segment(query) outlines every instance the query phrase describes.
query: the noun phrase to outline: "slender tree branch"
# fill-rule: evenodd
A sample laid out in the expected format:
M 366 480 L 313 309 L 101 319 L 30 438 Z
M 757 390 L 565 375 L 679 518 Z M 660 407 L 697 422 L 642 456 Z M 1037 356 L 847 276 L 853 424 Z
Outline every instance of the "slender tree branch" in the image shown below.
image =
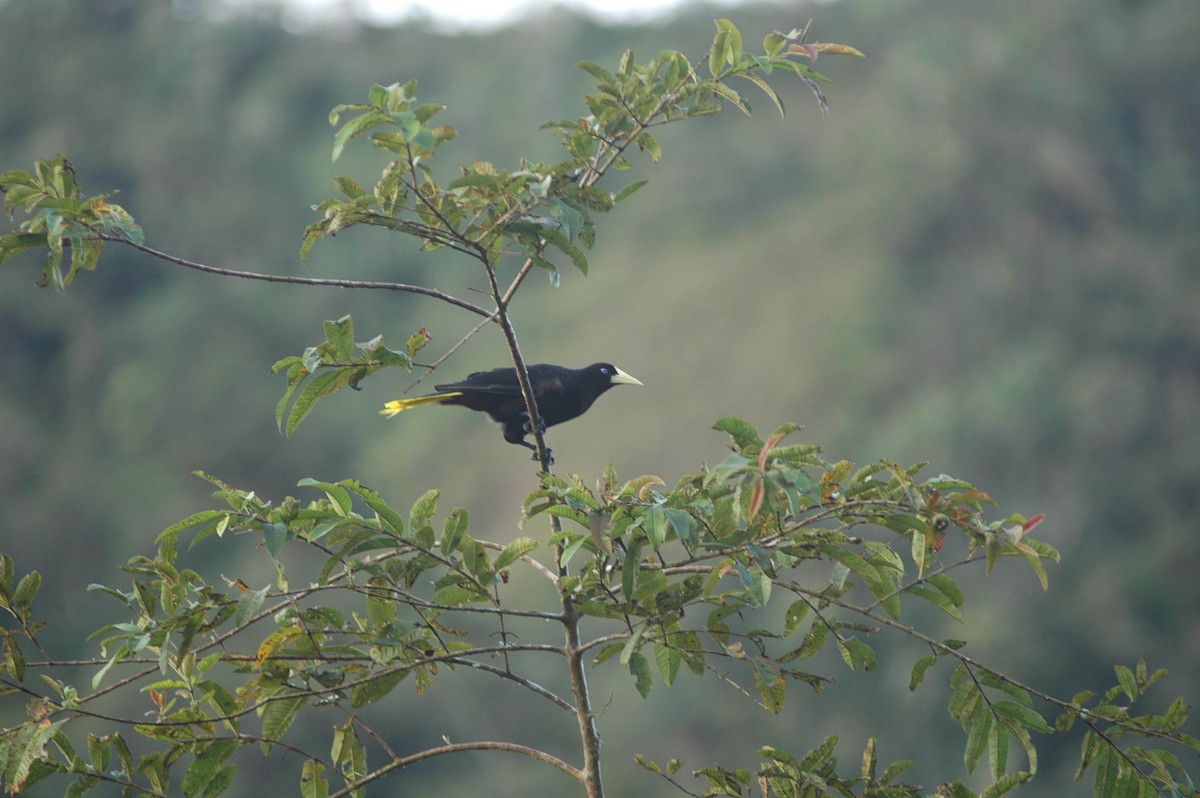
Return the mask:
M 133 241 L 124 236 L 96 232 L 95 237 L 101 240 L 123 244 L 161 260 L 198 271 L 224 276 L 287 284 L 360 289 L 390 290 L 425 295 L 448 303 L 490 320 L 493 312 L 462 299 L 438 290 L 416 285 L 385 281 L 368 281 L 332 278 L 315 278 L 234 270 L 209 265 L 180 258 Z
M 422 368 L 426 369 L 412 382 L 404 389 L 403 393 L 407 393 L 423 381 L 472 338 L 489 324 L 495 320 L 495 311 L 493 313 L 479 322 L 443 354 L 430 364 Z
M 549 700 L 557 706 L 569 713 L 574 714 L 575 708 L 567 701 L 551 691 L 507 669 L 494 666 L 475 660 L 464 658 L 454 658 L 447 661 L 456 664 L 463 665 L 495 675 L 512 681 Z
M 394 771 L 423 760 L 446 754 L 481 750 L 502 751 L 521 754 L 559 769 L 577 781 L 584 782 L 584 777 L 582 772 L 562 760 L 538 749 L 513 743 L 494 741 L 482 741 L 467 743 L 449 744 L 425 750 L 393 761 L 377 769 L 339 791 L 330 794 L 329 798 L 344 798 L 364 786 Z

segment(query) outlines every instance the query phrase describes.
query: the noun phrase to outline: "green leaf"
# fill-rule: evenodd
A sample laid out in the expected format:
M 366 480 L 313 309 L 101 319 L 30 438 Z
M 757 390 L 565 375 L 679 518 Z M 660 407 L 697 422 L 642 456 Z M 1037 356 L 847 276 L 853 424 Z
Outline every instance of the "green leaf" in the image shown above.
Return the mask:
M 347 480 L 343 484 L 362 498 L 365 504 L 376 514 L 384 528 L 393 535 L 398 536 L 404 535 L 404 521 L 398 512 L 385 502 L 378 492 L 370 488 L 365 487 L 354 480 Z
M 806 617 L 810 609 L 808 601 L 801 599 L 796 599 L 788 608 L 785 615 L 784 638 L 793 634 Z
M 962 620 L 961 611 L 945 595 L 938 591 L 925 588 L 918 585 L 907 589 L 907 593 L 920 597 L 931 603 L 943 611 L 951 617 L 958 621 Z
M 432 489 L 423 494 L 413 505 L 411 509 L 408 526 L 411 534 L 415 534 L 422 527 L 426 526 L 432 519 L 436 511 L 438 501 L 440 494 L 440 490 Z
M 47 236 L 43 233 L 12 233 L 0 237 L 0 265 L 24 251 L 33 248 L 47 245 Z
M 642 517 L 641 524 L 646 533 L 651 550 L 657 552 L 664 543 L 668 526 L 667 519 L 662 507 L 656 505 L 645 508 Z
M 346 315 L 334 321 L 324 321 L 324 328 L 326 342 L 330 345 L 333 356 L 338 359 L 345 360 L 350 359 L 354 352 L 354 339 L 352 316 Z
M 585 276 L 588 272 L 588 260 L 581 250 L 572 243 L 565 233 L 560 230 L 550 228 L 546 228 L 541 231 L 541 237 L 547 242 L 567 255 L 579 271 Z
M 934 574 L 927 577 L 925 581 L 935 587 L 956 607 L 961 607 L 964 602 L 964 594 L 957 584 L 952 578 L 945 574 Z
M 737 107 L 747 116 L 751 116 L 751 109 L 749 105 L 741 95 L 737 91 L 725 84 L 721 83 L 714 83 L 712 86 L 713 93 L 719 96 Z
M 740 562 L 736 562 L 736 566 L 743 586 L 749 595 L 754 607 L 764 607 L 769 601 L 772 584 L 769 576 L 757 567 L 750 569 Z
M 347 176 L 336 176 L 333 178 L 336 187 L 343 195 L 352 200 L 360 197 L 365 196 L 366 192 L 360 184 L 352 178 Z
M 266 594 L 269 588 L 265 587 L 257 591 L 243 591 L 239 600 L 233 618 L 234 625 L 239 626 L 250 620 L 258 611 L 264 602 Z
M 909 687 L 910 691 L 915 691 L 922 682 L 926 671 L 938 661 L 936 655 L 927 655 L 917 660 L 914 665 L 911 674 Z
M 5 670 L 18 682 L 23 682 L 26 670 L 26 664 L 18 643 L 16 637 L 12 635 L 4 635 L 3 640 L 3 650 Z
M 653 647 L 657 668 L 665 684 L 669 686 L 673 684 L 677 676 L 682 659 L 680 652 L 670 645 L 662 643 L 655 643 Z
M 763 50 L 769 56 L 774 56 L 779 54 L 786 47 L 788 40 L 780 31 L 774 31 L 765 36 L 763 42 Z
M 800 646 L 795 653 L 797 658 L 804 659 L 814 655 L 823 648 L 831 633 L 828 626 L 822 619 L 818 618 L 813 621 Z
M 755 451 L 762 447 L 763 443 L 756 430 L 750 423 L 736 417 L 726 417 L 719 420 L 713 425 L 713 429 L 725 432 L 730 435 L 738 452 Z
M 640 695 L 645 699 L 650 694 L 652 687 L 652 674 L 649 662 L 645 656 L 639 652 L 634 652 L 629 658 L 628 666 L 631 674 L 635 677 L 635 686 Z
M 182 520 L 177 522 L 161 532 L 156 538 L 156 542 L 160 542 L 169 537 L 191 527 L 207 525 L 219 519 L 234 514 L 227 510 L 210 509 L 198 512 Z
M 775 663 L 764 657 L 754 657 L 749 660 L 754 676 L 755 685 L 757 689 L 765 707 L 771 712 L 777 714 L 783 709 L 786 692 L 786 685 L 781 672 Z
M 649 180 L 640 180 L 629 184 L 613 195 L 612 199 L 613 205 L 628 198 L 647 184 Z
M 297 487 L 315 487 L 325 492 L 330 500 L 333 510 L 344 518 L 352 516 L 352 500 L 346 488 L 342 484 L 324 482 L 305 477 L 297 483 Z
M 1035 551 L 1031 550 L 1028 544 L 1023 543 L 1016 548 L 1020 554 L 1024 557 L 1037 576 L 1044 591 L 1048 590 L 1048 578 L 1040 557 Z
M 460 507 L 454 509 L 447 517 L 444 522 L 440 545 L 442 553 L 447 555 L 458 549 L 462 542 L 468 528 L 469 518 L 467 511 Z
M 1123 665 L 1116 665 L 1115 672 L 1120 686 L 1131 703 L 1138 698 L 1138 687 L 1134 674 L 1131 669 Z
M 738 76 L 744 78 L 754 83 L 765 93 L 775 106 L 782 117 L 785 117 L 785 113 L 784 104 L 772 87 L 760 75 L 753 73 L 743 73 Z
M 199 746 L 200 751 L 193 760 L 187 771 L 182 784 L 183 794 L 187 796 L 217 796 L 232 783 L 236 770 L 233 765 L 225 764 L 227 759 L 235 752 L 238 746 L 238 740 L 231 738 L 224 738 Z
M 31 571 L 20 580 L 13 595 L 12 606 L 19 616 L 26 617 L 34 599 L 42 583 L 42 577 L 38 571 Z
M 351 693 L 351 704 L 355 707 L 362 707 L 380 700 L 385 697 L 404 679 L 408 672 L 407 670 L 397 670 L 382 673 L 371 678 L 367 681 L 356 686 Z
M 847 666 L 856 671 L 858 665 L 862 664 L 865 671 L 873 671 L 877 666 L 877 657 L 872 648 L 864 642 L 855 638 L 843 639 L 836 640 L 838 648 Z
M 973 714 L 969 720 L 969 731 L 967 744 L 964 753 L 964 763 L 968 773 L 972 773 L 981 758 L 988 745 L 990 731 L 993 720 L 992 715 L 984 702 L 979 702 Z
M 332 161 L 338 160 L 346 144 L 362 135 L 371 128 L 386 122 L 386 116 L 376 111 L 368 111 L 352 119 L 343 125 L 335 134 L 332 155 Z M 332 113 L 330 119 L 334 119 Z
M 611 85 L 615 84 L 615 79 L 611 72 L 600 65 L 588 60 L 584 60 L 577 63 L 577 67 L 585 71 L 602 84 Z
M 1004 774 L 1007 766 L 1009 739 L 1008 731 L 1004 724 L 993 722 L 990 727 L 988 739 L 989 769 L 993 780 L 999 780 Z
M 289 414 L 285 430 L 285 434 L 289 437 L 312 410 L 317 402 L 322 398 L 339 390 L 348 384 L 358 369 L 336 368 L 316 376 L 306 385 L 293 405 Z
M 1026 727 L 1042 733 L 1053 733 L 1053 728 L 1049 726 L 1041 715 L 1032 709 L 1012 701 L 1002 700 L 993 703 L 993 711 L 1002 718 L 1011 718 Z
M 710 47 L 709 60 L 709 68 L 713 78 L 718 77 L 726 71 L 726 67 L 736 64 L 743 51 L 740 31 L 727 19 L 716 20 L 717 32 Z
M 302 695 L 288 695 L 271 700 L 262 708 L 262 735 L 264 739 L 263 748 L 264 753 L 269 751 L 271 742 L 279 740 L 292 724 L 298 712 L 306 703 L 306 698 Z
M 329 782 L 324 776 L 325 766 L 317 760 L 307 759 L 302 768 L 300 788 L 301 792 L 301 798 L 328 798 L 329 792 Z
M 521 537 L 514 540 L 503 549 L 497 557 L 494 564 L 494 570 L 499 570 L 506 567 L 525 555 L 539 547 L 540 543 L 535 539 L 527 537 Z
M 288 530 L 286 525 L 281 523 L 266 523 L 262 525 L 262 530 L 265 547 L 272 558 L 278 560 L 278 556 L 281 552 L 288 536 Z

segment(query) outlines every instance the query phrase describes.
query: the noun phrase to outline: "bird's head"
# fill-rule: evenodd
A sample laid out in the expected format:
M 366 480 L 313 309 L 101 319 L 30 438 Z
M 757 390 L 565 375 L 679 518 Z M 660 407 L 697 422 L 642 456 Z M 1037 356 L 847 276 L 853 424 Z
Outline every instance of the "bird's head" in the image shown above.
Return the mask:
M 584 370 L 590 373 L 597 381 L 610 387 L 621 384 L 644 385 L 641 381 L 609 363 L 596 363 Z

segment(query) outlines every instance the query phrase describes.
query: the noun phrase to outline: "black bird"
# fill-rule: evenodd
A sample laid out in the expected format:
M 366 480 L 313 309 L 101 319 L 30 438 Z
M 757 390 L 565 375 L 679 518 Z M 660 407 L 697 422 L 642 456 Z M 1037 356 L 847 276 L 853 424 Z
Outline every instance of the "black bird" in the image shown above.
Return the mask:
M 524 446 L 536 451 L 536 447 L 523 439 L 532 431 L 515 368 L 501 368 L 488 371 L 472 373 L 462 382 L 436 385 L 434 394 L 388 402 L 380 413 L 389 417 L 410 408 L 426 404 L 460 405 L 472 410 L 484 412 L 503 427 L 504 438 L 507 442 Z M 596 363 L 581 369 L 545 364 L 531 365 L 527 370 L 541 420 L 544 428 L 571 420 L 586 412 L 600 394 L 619 384 L 643 385 L 640 381 L 608 363 Z

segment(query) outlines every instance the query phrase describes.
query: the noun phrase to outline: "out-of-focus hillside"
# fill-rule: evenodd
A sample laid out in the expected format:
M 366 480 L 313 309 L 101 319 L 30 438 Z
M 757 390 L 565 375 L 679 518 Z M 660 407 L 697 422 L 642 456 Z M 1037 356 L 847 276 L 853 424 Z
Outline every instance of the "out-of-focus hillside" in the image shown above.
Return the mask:
M 795 420 L 835 458 L 918 460 L 986 487 L 1008 512 L 1048 512 L 1045 536 L 1065 554 L 1045 595 L 1021 569 L 999 569 L 967 611 L 971 642 L 981 657 L 1059 694 L 1106 685 L 1112 663 L 1144 656 L 1173 670 L 1172 691 L 1196 700 L 1200 593 L 1200 226 L 1200 17 L 1192 0 L 964 4 L 846 1 L 793 8 L 724 9 L 748 39 L 813 18 L 817 38 L 853 43 L 867 59 L 821 59 L 833 112 L 825 121 L 803 84 L 786 86 L 786 120 L 746 86 L 756 119 L 731 113 L 662 131 L 665 158 L 646 172 L 651 184 L 601 222 L 588 278 L 567 270 L 557 290 L 539 275 L 513 306 L 527 358 L 574 365 L 609 359 L 647 384 L 607 394 L 585 418 L 550 432 L 560 471 L 595 475 L 611 461 L 624 477 L 656 472 L 668 480 L 722 456 L 723 436 L 706 430 L 720 416 L 743 415 L 764 429 Z M 273 411 L 284 381 L 267 373 L 272 362 L 318 341 L 321 321 L 352 312 L 360 341 L 380 332 L 395 344 L 425 325 L 439 354 L 476 322 L 422 299 L 216 280 L 110 247 L 98 273 L 82 275 L 64 298 L 33 286 L 41 264 L 26 256 L 0 268 L 0 549 L 47 575 L 42 606 L 68 642 L 103 622 L 82 587 L 121 581 L 113 566 L 150 547 L 161 528 L 211 502 L 193 468 L 280 499 L 302 478 L 360 477 L 403 507 L 431 486 L 443 487 L 445 504 L 466 504 L 479 537 L 511 537 L 534 468 L 481 417 L 433 408 L 385 422 L 374 411 L 412 381 L 400 373 L 323 404 L 289 440 L 276 433 Z M 484 283 L 462 262 L 420 254 L 411 242 L 356 230 L 318 244 L 308 265 L 298 265 L 300 234 L 337 173 L 371 180 L 384 161 L 363 150 L 330 165 L 329 108 L 363 99 L 370 84 L 414 79 L 460 133 L 438 168 L 481 157 L 505 164 L 554 157 L 556 143 L 536 125 L 580 113 L 589 82 L 577 60 L 613 64 L 626 46 L 644 57 L 666 47 L 700 54 L 709 42 L 715 12 L 699 8 L 665 26 L 609 29 L 556 11 L 492 35 L 445 38 L 416 27 L 291 35 L 263 20 L 214 25 L 174 15 L 168 3 L 7 0 L 0 9 L 0 170 L 66 151 L 89 193 L 116 188 L 157 249 L 230 268 L 433 283 L 463 292 Z M 753 740 L 736 721 L 744 707 L 714 684 L 685 682 L 640 702 L 622 684 L 603 720 L 613 794 L 670 794 L 626 765 L 632 752 L 747 765 L 760 741 L 798 747 L 834 732 L 856 746 L 869 725 L 852 693 L 888 693 L 898 715 L 882 756 L 922 759 L 921 779 L 959 775 L 962 746 L 931 684 L 914 696 L 906 690 L 910 650 L 880 679 L 845 673 L 825 697 L 801 696 Z M 486 698 L 412 695 L 412 707 L 446 713 L 448 727 L 407 733 L 480 737 L 511 716 L 533 730 L 541 721 L 522 707 L 504 719 L 469 709 Z M 518 763 L 486 759 L 460 793 L 496 780 L 519 794 L 551 794 L 562 785 Z M 499 335 L 480 335 L 438 373 L 450 378 L 504 362 Z M 193 555 L 216 573 L 239 574 L 254 545 L 205 543 Z M 1041 795 L 1061 794 L 1074 763 L 1058 767 L 1047 749 Z M 598 680 L 628 678 L 607 665 Z

